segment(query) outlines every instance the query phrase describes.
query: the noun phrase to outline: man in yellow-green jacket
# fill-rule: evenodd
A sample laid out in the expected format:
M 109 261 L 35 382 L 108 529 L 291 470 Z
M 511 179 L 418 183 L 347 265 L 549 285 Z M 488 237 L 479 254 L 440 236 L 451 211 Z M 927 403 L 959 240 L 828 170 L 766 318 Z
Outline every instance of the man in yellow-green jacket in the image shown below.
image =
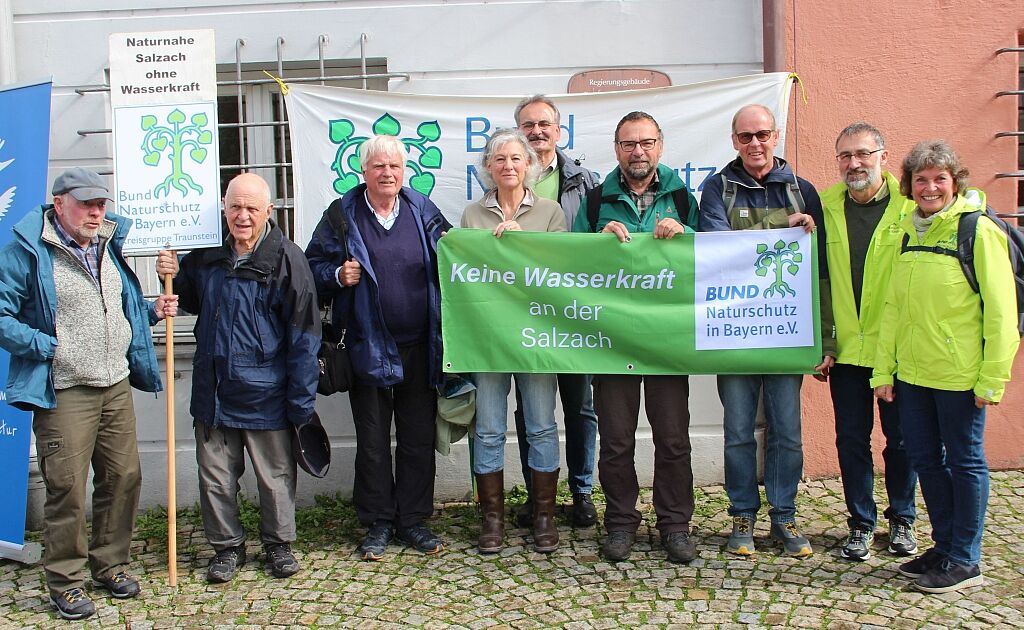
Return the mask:
M 958 229 L 966 214 L 986 209 L 982 191 L 967 188 L 968 172 L 952 148 L 942 140 L 919 142 L 904 160 L 900 188 L 904 195 L 913 198 L 916 208 L 899 222 L 905 234 L 894 265 L 880 327 L 878 347 L 871 383 L 878 398 L 897 403 L 908 457 L 917 475 L 930 520 L 934 546 L 918 557 L 899 566 L 899 574 L 914 579 L 914 587 L 928 593 L 942 593 L 984 584 L 980 561 L 990 476 L 984 450 L 985 409 L 1002 398 L 1019 342 L 1015 285 L 1006 232 L 990 218 L 978 217 L 972 242 L 974 286 L 970 285 L 959 257 L 952 253 L 958 249 Z
M 871 448 L 871 436 L 874 424 L 873 392 L 869 384 L 877 346 L 879 327 L 893 264 L 901 243 L 900 220 L 913 210 L 914 204 L 900 193 L 898 180 L 886 170 L 888 154 L 882 132 L 866 122 L 854 122 L 841 131 L 834 145 L 841 181 L 820 194 L 827 237 L 827 248 L 838 355 L 828 377 L 835 418 L 836 444 L 848 514 L 849 535 L 840 550 L 841 557 L 857 562 L 870 559 L 877 515 L 874 493 L 874 465 Z M 883 513 L 889 522 L 888 553 L 905 557 L 918 550 L 914 534 L 916 478 L 904 448 L 900 419 L 894 402 L 878 401 L 882 432 L 887 440 L 883 453 L 888 506 Z

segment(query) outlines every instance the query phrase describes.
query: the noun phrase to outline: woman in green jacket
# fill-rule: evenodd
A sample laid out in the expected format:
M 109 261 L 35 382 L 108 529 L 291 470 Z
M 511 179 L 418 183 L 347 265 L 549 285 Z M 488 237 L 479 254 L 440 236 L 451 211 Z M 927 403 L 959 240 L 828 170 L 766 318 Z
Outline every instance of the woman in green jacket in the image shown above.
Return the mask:
M 881 322 L 878 352 L 871 382 L 877 397 L 896 402 L 901 419 L 906 449 L 919 480 L 932 528 L 933 547 L 920 556 L 898 567 L 901 574 L 915 579 L 916 588 L 928 593 L 942 593 L 984 583 L 980 568 L 981 544 L 989 487 L 989 474 L 984 452 L 985 407 L 999 403 L 1009 377 L 1018 343 L 1014 281 L 1008 255 L 1007 237 L 993 221 L 980 217 L 974 243 L 974 262 L 979 288 L 977 292 L 969 286 L 958 259 L 942 250 L 957 250 L 957 227 L 963 214 L 986 209 L 983 192 L 966 188 L 968 172 L 950 146 L 941 140 L 918 143 L 904 160 L 900 191 L 918 205 L 900 224 L 905 234 L 902 250 L 896 261 Z

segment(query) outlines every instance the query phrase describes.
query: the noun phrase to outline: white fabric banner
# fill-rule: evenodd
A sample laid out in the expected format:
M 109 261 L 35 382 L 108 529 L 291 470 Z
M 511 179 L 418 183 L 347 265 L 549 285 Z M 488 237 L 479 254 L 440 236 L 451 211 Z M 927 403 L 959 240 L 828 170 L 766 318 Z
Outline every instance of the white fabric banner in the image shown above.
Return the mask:
M 400 136 L 409 152 L 404 184 L 429 195 L 452 223 L 458 226 L 464 207 L 485 192 L 479 175 L 481 153 L 490 134 L 496 129 L 514 126 L 513 111 L 522 96 L 431 96 L 294 84 L 286 94 L 295 184 L 296 242 L 304 246 L 329 203 L 361 182 L 357 150 L 361 143 L 376 134 Z M 783 147 L 791 81 L 788 73 L 770 73 L 664 88 L 592 94 L 552 95 L 560 110 L 562 131 L 560 146 L 566 154 L 603 178 L 616 164 L 613 148 L 614 128 L 623 115 L 638 109 L 649 113 L 659 122 L 665 137 L 662 163 L 674 169 L 698 198 L 704 183 L 721 167 L 736 156 L 730 140 L 732 115 L 743 105 L 757 102 L 774 110 L 780 129 L 779 156 Z

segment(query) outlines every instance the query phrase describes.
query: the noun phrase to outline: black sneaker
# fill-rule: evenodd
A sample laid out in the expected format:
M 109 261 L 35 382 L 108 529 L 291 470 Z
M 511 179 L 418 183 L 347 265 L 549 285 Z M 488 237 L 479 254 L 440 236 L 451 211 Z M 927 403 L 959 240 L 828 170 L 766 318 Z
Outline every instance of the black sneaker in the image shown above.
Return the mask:
M 50 595 L 50 602 L 56 609 L 61 617 L 68 620 L 78 620 L 86 618 L 92 615 L 96 612 L 95 605 L 87 595 L 83 589 L 75 587 L 64 591 L 60 594 L 56 596 L 52 593 Z
M 124 571 L 121 571 L 104 578 L 93 578 L 96 585 L 109 591 L 112 597 L 118 599 L 127 599 L 137 596 L 141 591 L 141 587 L 137 579 L 131 576 Z
M 278 543 L 265 545 L 265 569 L 276 578 L 285 578 L 295 574 L 300 570 L 300 565 L 294 556 L 288 543 Z
M 210 561 L 207 573 L 207 581 L 210 583 L 225 583 L 231 581 L 235 576 L 239 568 L 245 564 L 246 560 L 246 556 L 244 546 L 238 546 L 218 551 Z
M 394 530 L 391 521 L 377 520 L 370 527 L 359 549 L 362 555 L 363 560 L 374 561 L 378 561 L 382 559 L 387 546 L 394 536 Z
M 413 526 L 398 528 L 396 538 L 408 545 L 423 553 L 433 555 L 439 554 L 445 549 L 445 543 L 429 529 L 421 524 Z
M 573 525 L 577 527 L 589 527 L 595 525 L 597 518 L 597 512 L 591 494 L 577 493 L 573 493 L 572 519 Z
M 662 539 L 662 543 L 667 553 L 667 557 L 671 562 L 680 563 L 688 563 L 692 561 L 696 558 L 696 547 L 688 533 L 684 531 L 668 533 Z
M 909 556 L 917 552 L 918 547 L 912 523 L 899 518 L 892 518 L 889 522 L 889 539 L 888 552 L 895 556 Z
M 918 590 L 929 593 L 944 593 L 959 590 L 964 588 L 983 585 L 985 580 L 978 565 L 961 565 L 946 558 L 940 564 L 918 578 L 914 584 Z
M 627 531 L 612 531 L 607 534 L 603 547 L 603 551 L 605 558 L 611 561 L 625 561 L 630 557 L 632 546 L 635 540 L 635 533 Z
M 909 578 L 915 579 L 920 577 L 934 568 L 939 566 L 946 557 L 946 556 L 934 548 L 930 548 L 920 556 L 898 566 L 898 572 L 902 575 Z

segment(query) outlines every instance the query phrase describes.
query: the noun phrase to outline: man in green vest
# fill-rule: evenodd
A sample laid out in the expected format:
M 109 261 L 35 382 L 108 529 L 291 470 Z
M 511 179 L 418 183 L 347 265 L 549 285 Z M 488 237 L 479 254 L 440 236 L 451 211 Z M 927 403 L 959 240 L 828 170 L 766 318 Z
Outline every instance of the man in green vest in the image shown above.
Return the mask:
M 880 322 L 893 263 L 899 254 L 902 231 L 898 228 L 900 221 L 915 205 L 899 193 L 899 180 L 883 169 L 887 164 L 888 152 L 880 130 L 865 122 L 854 122 L 838 135 L 835 147 L 841 181 L 821 194 L 828 243 L 827 254 L 831 278 L 832 305 L 836 329 L 838 355 L 828 377 L 835 415 L 836 443 L 847 508 L 850 533 L 839 553 L 845 558 L 858 562 L 870 558 L 877 515 L 873 491 L 874 483 L 871 435 L 874 424 L 873 396 L 869 381 L 874 363 Z M 897 556 L 909 556 L 918 550 L 914 534 L 916 476 L 906 455 L 896 404 L 879 400 L 878 407 L 886 445 L 883 451 L 885 482 L 889 504 L 883 515 L 889 520 L 888 552 Z

